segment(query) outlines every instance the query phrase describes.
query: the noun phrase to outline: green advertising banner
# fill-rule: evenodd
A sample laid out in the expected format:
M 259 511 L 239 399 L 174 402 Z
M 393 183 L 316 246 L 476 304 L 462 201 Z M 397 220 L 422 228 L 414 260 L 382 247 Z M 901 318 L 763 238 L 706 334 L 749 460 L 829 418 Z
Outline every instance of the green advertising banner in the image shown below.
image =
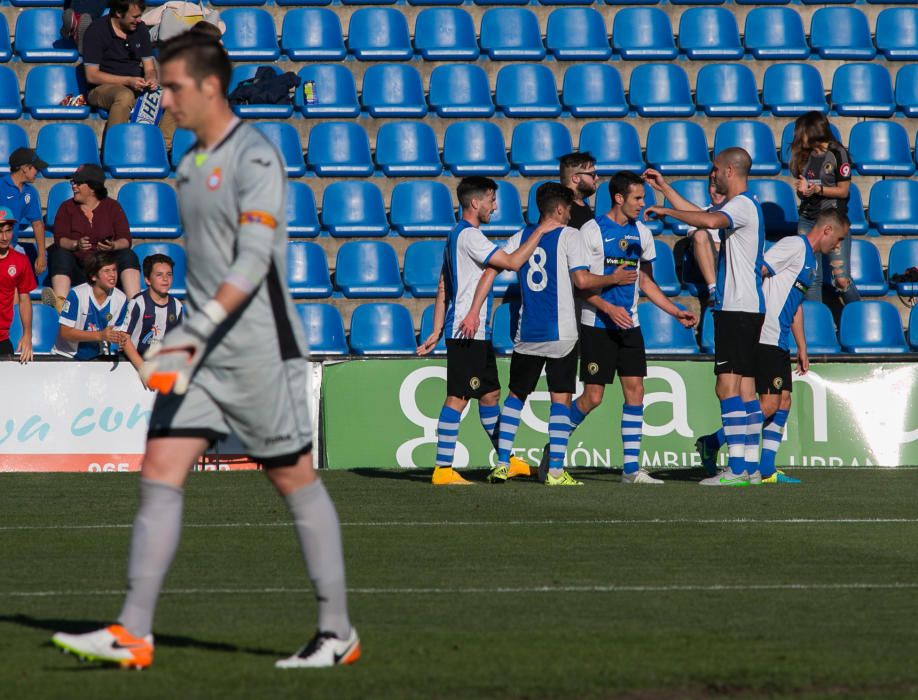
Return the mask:
M 918 367 L 914 364 L 821 363 L 812 365 L 807 375 L 794 377 L 792 410 L 778 459 L 781 466 L 897 466 L 918 464 Z M 446 362 L 438 359 L 368 359 L 325 365 L 321 396 L 326 467 L 337 469 L 365 467 L 433 467 L 435 454 L 437 418 L 445 397 Z M 680 361 L 676 362 L 651 362 L 645 385 L 645 421 L 641 464 L 649 468 L 687 468 L 701 466 L 693 445 L 698 436 L 714 431 L 720 426 L 719 405 L 714 393 L 714 379 L 711 362 Z M 567 461 L 570 466 L 617 467 L 623 462 L 619 427 L 622 399 L 618 383 L 607 388 L 605 400 L 571 436 Z M 550 398 L 543 377 L 535 393 L 528 398 L 515 444 L 515 455 L 537 465 L 546 441 Z M 486 467 L 495 464 L 495 454 L 480 424 L 474 400 L 463 415 L 454 466 Z M 506 387 L 509 371 L 509 357 L 497 359 L 502 386 Z

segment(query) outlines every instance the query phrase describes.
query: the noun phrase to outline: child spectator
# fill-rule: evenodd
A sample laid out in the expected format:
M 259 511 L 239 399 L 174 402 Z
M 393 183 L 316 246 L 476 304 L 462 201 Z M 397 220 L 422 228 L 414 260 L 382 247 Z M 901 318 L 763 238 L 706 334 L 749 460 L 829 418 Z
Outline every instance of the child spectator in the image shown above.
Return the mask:
M 13 347 L 9 337 L 9 333 L 12 323 L 14 307 L 19 304 L 22 335 L 16 351 L 20 356 L 20 363 L 26 363 L 32 359 L 31 325 L 32 315 L 31 302 L 29 294 L 36 286 L 28 257 L 12 248 L 12 239 L 16 224 L 16 217 L 9 207 L 0 207 L 0 356 L 13 356 Z
M 123 346 L 124 353 L 139 372 L 143 365 L 143 356 L 150 347 L 161 342 L 165 334 L 181 323 L 183 308 L 181 302 L 169 294 L 173 279 L 174 262 L 169 256 L 162 254 L 155 254 L 146 257 L 143 262 L 143 273 L 147 288 L 144 292 L 138 294 L 129 303 L 127 315 L 127 333 L 131 341 Z

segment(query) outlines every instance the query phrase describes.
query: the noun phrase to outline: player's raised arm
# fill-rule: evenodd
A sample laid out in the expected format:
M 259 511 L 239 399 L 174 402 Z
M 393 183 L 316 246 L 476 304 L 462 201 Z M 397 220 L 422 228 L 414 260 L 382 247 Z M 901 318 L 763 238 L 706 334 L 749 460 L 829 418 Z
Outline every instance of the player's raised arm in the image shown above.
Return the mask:
M 667 182 L 661 173 L 654 169 L 648 168 L 642 173 L 641 178 L 652 187 L 655 191 L 660 192 L 673 207 L 680 210 L 689 211 L 702 211 L 702 209 L 685 198 Z
M 508 250 L 509 246 L 494 252 L 487 262 L 488 266 L 501 270 L 509 270 L 518 271 L 529 259 L 535 251 L 542 237 L 547 231 L 552 230 L 552 225 L 541 224 L 534 229 L 525 242 L 518 242 L 519 246 L 511 251 Z
M 659 219 L 669 216 L 697 229 L 728 229 L 733 227 L 733 223 L 727 215 L 721 211 L 710 211 L 677 209 L 655 205 L 646 208 L 644 214 L 644 220 Z

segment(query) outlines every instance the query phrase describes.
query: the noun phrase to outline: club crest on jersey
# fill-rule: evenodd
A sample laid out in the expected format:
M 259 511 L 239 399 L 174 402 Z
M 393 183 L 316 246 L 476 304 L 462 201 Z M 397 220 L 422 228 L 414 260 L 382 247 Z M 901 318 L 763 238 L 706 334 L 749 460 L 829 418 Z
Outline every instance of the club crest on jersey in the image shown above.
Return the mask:
M 474 390 L 478 390 L 481 385 L 481 381 L 479 377 L 475 376 L 470 378 L 469 383 L 470 387 Z
M 16 273 L 16 268 L 14 265 L 10 265 L 7 269 L 9 276 L 13 277 Z
M 208 176 L 206 182 L 207 188 L 211 191 L 216 191 L 220 186 L 222 182 L 222 172 L 219 167 L 215 167 Z
M 839 174 L 843 177 L 850 177 L 850 165 L 847 163 L 843 163 L 839 169 Z
M 829 174 L 833 171 L 833 165 L 831 162 L 827 162 L 823 165 L 823 169 L 824 173 Z
M 113 315 L 111 313 L 107 313 L 105 316 L 106 321 L 109 322 L 113 319 Z
M 175 321 L 176 319 L 175 315 L 173 314 L 169 314 L 168 317 L 168 322 L 171 323 Z
M 623 238 L 619 240 L 618 245 L 622 251 L 623 251 L 627 250 L 629 244 L 627 238 Z
M 587 366 L 587 370 L 590 375 L 596 375 L 599 370 L 598 364 L 594 362 L 590 362 Z
M 26 193 L 24 197 L 24 202 L 25 204 L 29 204 L 31 200 L 31 195 L 28 193 Z
M 773 386 L 776 390 L 781 390 L 783 386 L 783 379 L 780 377 L 775 377 L 772 382 Z

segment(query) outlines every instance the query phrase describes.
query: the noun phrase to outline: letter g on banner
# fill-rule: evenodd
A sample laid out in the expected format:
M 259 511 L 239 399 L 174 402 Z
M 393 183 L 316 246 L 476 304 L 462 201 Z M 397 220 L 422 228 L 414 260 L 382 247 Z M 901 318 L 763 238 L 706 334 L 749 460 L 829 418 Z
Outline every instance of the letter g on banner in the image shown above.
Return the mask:
M 404 416 L 415 425 L 423 429 L 423 436 L 403 442 L 396 451 L 396 460 L 399 467 L 406 468 L 415 468 L 419 466 L 414 461 L 413 453 L 417 447 L 427 444 L 436 444 L 439 414 L 432 416 L 424 415 L 417 404 L 417 394 L 419 386 L 427 379 L 436 379 L 442 381 L 445 389 L 446 375 L 446 368 L 441 366 L 435 367 L 424 367 L 407 374 L 399 389 L 399 402 Z M 454 456 L 454 467 L 466 467 L 469 462 L 469 450 L 457 440 Z M 464 420 L 470 408 L 467 404 L 461 416 Z M 434 466 L 425 464 L 420 466 Z

